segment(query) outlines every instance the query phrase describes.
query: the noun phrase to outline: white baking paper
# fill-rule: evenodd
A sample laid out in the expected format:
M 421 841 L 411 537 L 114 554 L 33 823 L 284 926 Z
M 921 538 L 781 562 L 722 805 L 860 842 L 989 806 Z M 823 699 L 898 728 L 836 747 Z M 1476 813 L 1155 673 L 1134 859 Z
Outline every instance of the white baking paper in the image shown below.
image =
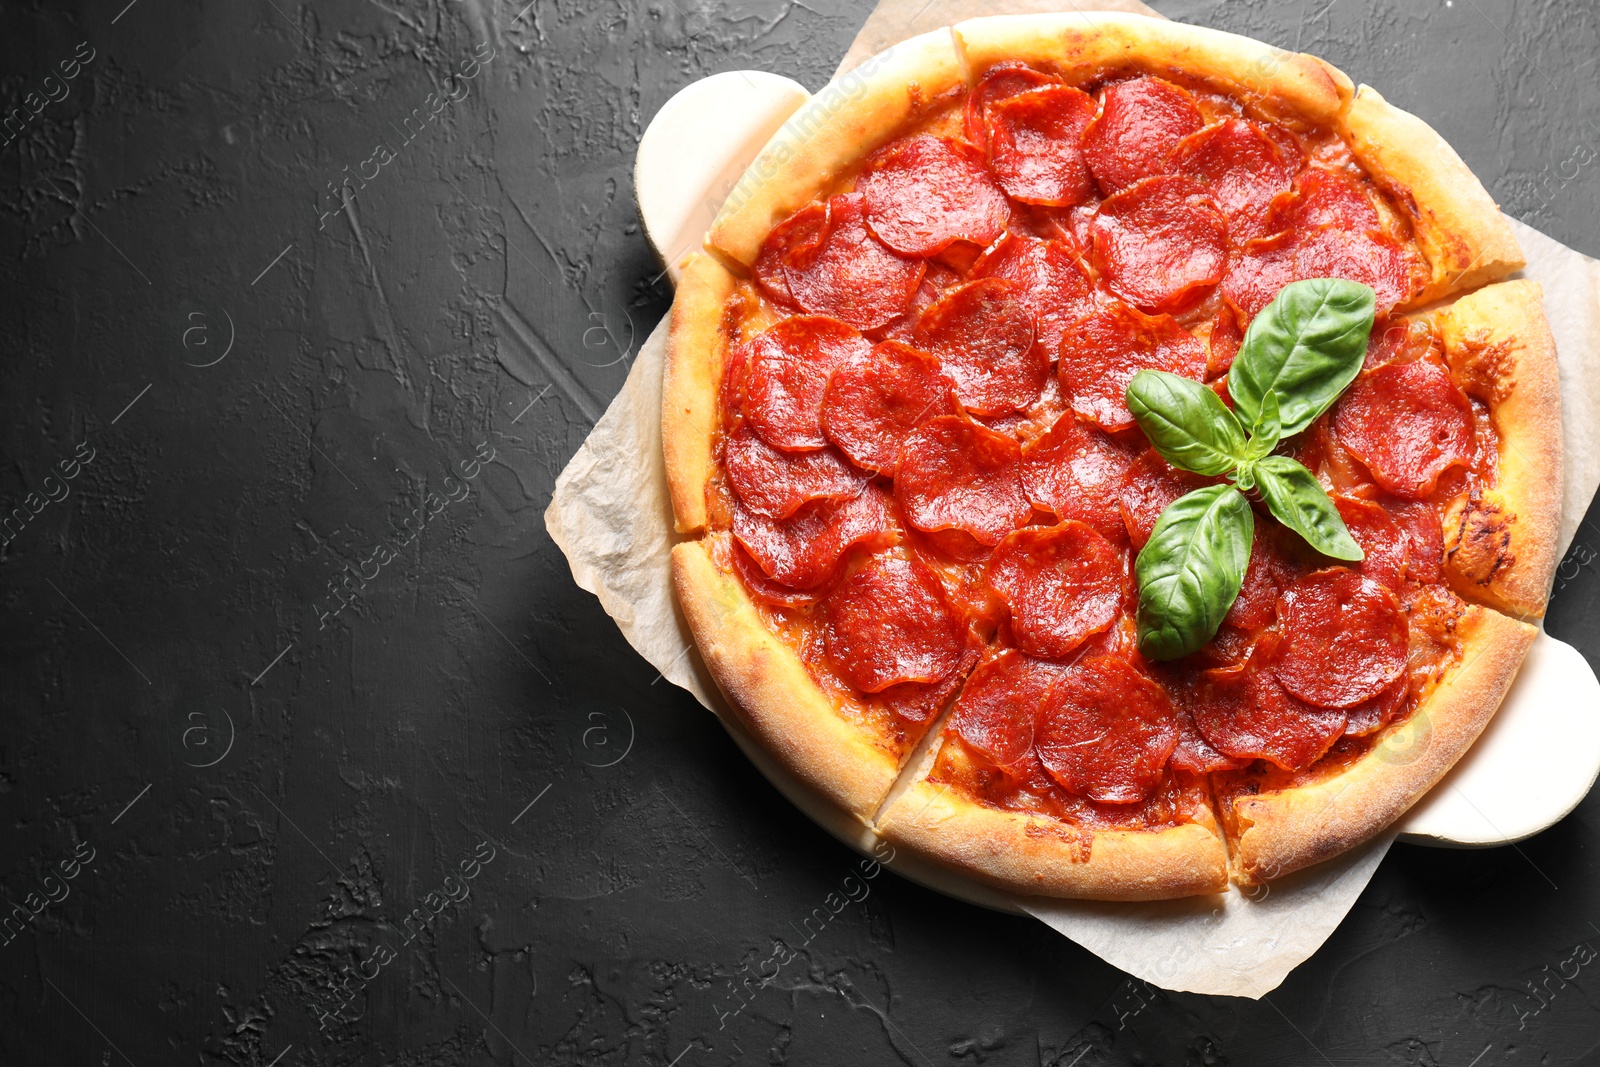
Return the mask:
M 641 347 L 625 385 L 559 478 L 545 518 L 549 534 L 566 555 L 579 586 L 594 593 L 632 646 L 670 682 L 687 690 L 719 717 L 767 776 L 803 810 L 853 848 L 866 847 L 862 830 L 754 750 L 708 676 L 674 601 L 670 583 L 671 513 L 660 445 L 660 392 L 666 325 L 664 321 Z M 903 874 L 965 899 L 1029 914 L 1128 973 L 1166 989 L 1259 998 L 1277 986 L 1292 969 L 1315 952 L 1347 914 L 1394 840 L 1393 831 L 1362 848 L 1254 891 L 1253 900 L 1235 889 L 1215 897 L 1132 905 L 1010 897 L 922 864 L 892 862 Z M 1600 479 L 1600 264 L 1519 223 L 1512 222 L 1530 260 L 1524 275 L 1542 283 L 1560 358 L 1566 433 L 1563 547 L 1572 540 Z M 874 14 L 850 53 L 866 55 L 907 36 L 908 21 L 885 16 L 885 8 L 911 9 L 898 0 L 887 0 Z M 979 13 L 975 4 L 943 0 L 939 14 L 946 21 Z M 1012 6 L 990 3 L 980 9 L 990 14 Z

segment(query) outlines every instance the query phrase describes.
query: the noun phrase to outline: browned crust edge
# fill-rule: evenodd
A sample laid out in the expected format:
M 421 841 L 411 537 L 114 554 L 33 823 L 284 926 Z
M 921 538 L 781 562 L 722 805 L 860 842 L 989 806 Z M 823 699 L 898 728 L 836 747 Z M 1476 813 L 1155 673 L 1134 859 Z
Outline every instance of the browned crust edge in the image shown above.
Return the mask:
M 960 796 L 948 786 L 923 778 L 909 786 L 880 817 L 876 828 L 882 837 L 927 859 L 961 871 L 998 888 L 1035 896 L 1124 901 L 1169 899 L 1220 892 L 1228 886 L 1227 850 L 1215 824 L 1190 823 L 1151 831 L 1099 831 L 1089 835 L 1045 817 L 993 808 Z
M 766 628 L 748 592 L 737 579 L 719 569 L 702 541 L 681 543 L 672 550 L 673 586 L 705 663 L 742 723 L 756 739 L 798 779 L 865 823 L 893 784 L 899 768 L 897 758 L 873 740 L 869 730 L 847 720 L 811 677 L 798 655 Z
M 759 153 L 729 195 L 706 236 L 707 247 L 746 267 L 753 264 L 772 226 L 820 194 L 860 160 L 906 128 L 946 94 L 966 87 L 966 79 L 948 27 L 900 42 L 870 58 L 826 86 L 794 113 Z
M 957 23 L 953 29 L 970 74 L 974 78 L 998 63 L 1018 60 L 1055 71 L 1074 83 L 1109 71 L 1132 70 L 1155 75 L 1178 75 L 1197 78 L 1241 100 L 1263 115 L 1297 123 L 1325 123 L 1334 119 L 1354 92 L 1354 84 L 1341 71 L 1314 57 L 1286 51 L 1249 38 L 1206 28 L 1135 14 L 1109 12 L 990 16 Z
M 736 279 L 710 255 L 694 254 L 684 263 L 669 319 L 662 387 L 662 439 L 666 473 L 677 533 L 690 534 L 703 530 L 708 522 L 706 491 L 713 467 L 715 435 L 718 425 L 718 397 L 729 341 L 723 326 L 725 304 L 735 289 Z
M 1458 594 L 1524 619 L 1542 617 L 1559 562 L 1560 520 L 1563 486 L 1563 425 L 1557 353 L 1542 306 L 1542 286 L 1529 279 L 1491 285 L 1462 297 L 1433 316 L 1445 343 L 1446 360 L 1470 383 L 1474 369 L 1463 365 L 1488 346 L 1503 346 L 1504 362 L 1490 370 L 1493 393 L 1485 398 L 1500 440 L 1496 483 L 1475 498 L 1465 494 L 1452 503 L 1445 522 L 1446 572 Z
M 1425 121 L 1388 103 L 1377 91 L 1363 84 L 1341 118 L 1338 130 L 1365 169 L 1409 218 L 1417 244 L 1429 261 L 1431 275 L 1422 291 L 1406 306 L 1417 307 L 1503 278 L 1526 265 L 1524 254 L 1509 225 L 1488 192 L 1447 141 Z
M 1324 861 L 1368 841 L 1394 822 L 1437 782 L 1472 745 L 1497 710 L 1537 632 L 1535 627 L 1474 604 L 1458 622 L 1462 659 L 1405 720 L 1386 728 L 1367 754 L 1343 770 L 1313 784 L 1232 799 L 1232 812 L 1223 812 L 1230 839 L 1233 879 L 1241 885 L 1258 884 Z

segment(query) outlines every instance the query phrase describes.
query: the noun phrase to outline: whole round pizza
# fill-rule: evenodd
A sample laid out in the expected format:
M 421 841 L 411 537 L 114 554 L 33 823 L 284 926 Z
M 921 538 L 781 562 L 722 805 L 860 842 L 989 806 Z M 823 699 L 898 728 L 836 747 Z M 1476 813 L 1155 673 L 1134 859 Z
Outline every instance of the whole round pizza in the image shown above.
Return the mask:
M 896 45 L 812 98 L 765 146 L 684 268 L 671 320 L 663 412 L 665 459 L 680 542 L 672 552 L 676 595 L 706 663 L 750 734 L 798 779 L 890 841 L 950 870 L 1020 893 L 1103 899 L 1172 898 L 1258 883 L 1327 859 L 1381 833 L 1451 768 L 1493 716 L 1537 629 L 1555 568 L 1562 420 L 1555 356 L 1536 283 L 1504 280 L 1524 259 L 1490 197 L 1436 132 L 1322 61 L 1230 35 L 1133 15 L 982 18 Z

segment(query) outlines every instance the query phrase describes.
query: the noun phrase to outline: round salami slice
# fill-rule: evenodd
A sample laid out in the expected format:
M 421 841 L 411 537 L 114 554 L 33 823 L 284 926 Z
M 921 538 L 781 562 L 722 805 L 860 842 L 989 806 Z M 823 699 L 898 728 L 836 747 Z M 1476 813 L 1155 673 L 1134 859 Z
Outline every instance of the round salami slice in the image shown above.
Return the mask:
M 802 505 L 814 500 L 843 498 L 860 494 L 866 483 L 866 478 L 852 468 L 841 453 L 831 448 L 803 453 L 787 453 L 773 448 L 750 431 L 746 424 L 730 432 L 725 442 L 724 463 L 730 486 L 743 504 L 756 513 L 772 519 L 786 519 Z
M 1266 220 L 1267 232 L 1290 231 L 1302 232 L 1327 227 L 1351 233 L 1359 233 L 1378 229 L 1381 221 L 1369 195 L 1358 180 L 1347 174 L 1313 166 L 1305 169 L 1294 179 L 1292 191 L 1281 196 L 1271 206 L 1270 217 Z
M 1085 200 L 1094 192 L 1093 180 L 1083 157 L 1082 138 L 1096 112 L 1095 100 L 1083 91 L 1062 84 L 1029 90 L 985 107 L 989 164 L 999 186 L 1014 199 L 1030 204 L 1069 207 Z
M 1042 705 L 1036 727 L 1035 750 L 1049 775 L 1067 791 L 1099 803 L 1124 804 L 1142 802 L 1155 792 L 1178 737 L 1175 709 L 1162 688 L 1119 657 L 1093 655 L 1072 666 L 1051 689 Z
M 1172 467 L 1152 448 L 1142 453 L 1133 463 L 1119 498 L 1119 506 L 1124 524 L 1134 549 L 1141 550 L 1146 543 L 1162 511 L 1180 497 L 1213 481 Z
M 1204 183 L 1228 221 L 1230 239 L 1236 243 L 1269 234 L 1268 213 L 1276 197 L 1290 189 L 1300 160 L 1285 153 L 1282 148 L 1251 122 L 1230 117 L 1185 138 L 1173 151 L 1170 162 L 1173 172 L 1189 175 Z
M 761 516 L 735 501 L 731 526 L 735 537 L 768 578 L 787 589 L 813 590 L 831 577 L 847 549 L 858 543 L 881 546 L 894 540 L 888 498 L 878 487 L 870 485 L 860 495 L 838 500 L 820 500 L 804 506 L 786 520 L 776 520 Z
M 1359 564 L 1360 573 L 1392 590 L 1399 591 L 1406 568 L 1410 541 L 1384 508 L 1370 501 L 1352 497 L 1336 496 L 1334 502 L 1352 537 L 1365 553 Z
M 929 683 L 942 679 L 958 667 L 967 643 L 967 627 L 950 606 L 940 581 L 927 566 L 911 558 L 879 554 L 846 576 L 824 601 L 826 650 L 830 663 L 844 679 L 862 692 L 877 693 L 902 682 Z
M 1025 491 L 1035 507 L 1055 513 L 1059 518 L 1083 522 L 1114 543 L 1125 543 L 1127 535 L 1118 504 L 1134 458 L 1133 453 L 1103 433 L 1069 413 L 1057 419 L 1049 431 L 1024 447 L 1022 475 Z
M 1444 368 L 1426 359 L 1389 365 L 1361 375 L 1334 408 L 1333 424 L 1339 443 L 1366 465 L 1379 485 L 1398 496 L 1418 499 L 1432 492 L 1441 473 L 1452 466 L 1470 463 L 1475 453 L 1475 428 L 1471 404 Z
M 819 316 L 794 316 L 782 320 L 747 343 L 743 350 L 743 408 L 750 427 L 772 446 L 795 451 L 822 449 L 828 443 L 820 425 L 820 407 L 829 376 L 838 367 L 852 360 L 866 357 L 872 347 L 855 329 L 835 319 Z
M 1230 305 L 1223 303 L 1214 322 L 1208 339 L 1206 376 L 1208 381 L 1219 379 L 1229 371 L 1242 341 L 1243 332 L 1238 323 L 1237 316 Z
M 1039 708 L 1054 683 L 1061 677 L 1066 668 L 1027 656 L 1014 649 L 1006 649 L 977 665 L 955 703 L 951 727 L 968 748 L 986 763 L 1019 776 L 1033 759 L 1035 722 Z
M 825 435 L 857 465 L 878 473 L 893 475 L 905 437 L 927 418 L 960 413 L 953 384 L 932 355 L 893 340 L 874 346 L 869 357 L 842 367 L 833 373 L 822 400 L 821 421 Z
M 986 112 L 988 106 L 1030 90 L 1046 86 L 1057 86 L 1063 84 L 1059 78 L 1033 69 L 1019 62 L 1007 62 L 993 67 L 982 76 L 967 97 L 964 113 L 964 130 L 966 138 L 981 151 L 988 151 Z
M 732 568 L 744 585 L 757 600 L 783 607 L 794 608 L 806 607 L 816 603 L 819 599 L 818 590 L 796 590 L 777 584 L 763 572 L 760 566 L 740 543 L 735 541 L 731 543 L 730 554 Z
M 1010 612 L 1012 634 L 1019 648 L 1030 655 L 1064 660 L 1090 636 L 1111 627 L 1120 614 L 1127 589 L 1127 564 L 1124 552 L 1083 522 L 1068 521 L 1055 527 L 1029 526 L 1011 533 L 997 546 L 988 569 L 988 582 L 1002 597 Z
M 1334 567 L 1308 574 L 1283 590 L 1278 609 L 1284 636 L 1277 649 L 1274 672 L 1288 693 L 1310 703 L 1329 708 L 1348 708 L 1375 697 L 1403 673 L 1407 660 L 1407 626 L 1404 612 L 1394 594 L 1380 583 L 1346 567 Z
M 946 708 L 961 687 L 965 676 L 980 654 L 974 644 L 968 647 L 956 669 L 940 681 L 929 683 L 903 683 L 891 686 L 876 695 L 881 704 L 900 720 L 913 725 L 926 723 Z
M 866 336 L 877 342 L 892 340 L 911 345 L 914 326 L 924 311 L 934 303 L 945 290 L 962 283 L 966 279 L 955 271 L 936 263 L 930 262 L 919 286 L 904 314 L 882 327 L 865 331 Z
M 1386 726 L 1397 717 L 1405 705 L 1409 695 L 1409 679 L 1403 675 L 1377 696 L 1347 710 L 1348 721 L 1344 732 L 1346 736 L 1369 736 Z
M 1141 77 L 1111 85 L 1102 94 L 1101 110 L 1083 136 L 1083 155 L 1102 192 L 1108 196 L 1147 177 L 1165 172 L 1174 149 L 1185 138 L 1201 130 L 1204 122 L 1191 93 L 1171 83 L 1155 77 Z
M 1203 382 L 1207 367 L 1207 347 L 1168 315 L 1148 315 L 1118 300 L 1104 305 L 1068 329 L 1061 345 L 1058 371 L 1062 395 L 1079 415 L 1112 432 L 1132 427 L 1136 422 L 1126 403 L 1126 387 L 1139 370 L 1161 370 Z
M 1224 626 L 1244 631 L 1254 631 L 1274 622 L 1280 589 L 1274 559 L 1276 551 L 1275 536 L 1267 522 L 1255 521 L 1250 558 L 1240 591 L 1224 618 Z
M 1373 330 L 1370 336 L 1363 369 L 1372 370 L 1389 363 L 1408 362 L 1426 355 L 1432 347 L 1435 339 L 1432 330 L 1425 320 L 1418 319 L 1396 318 Z
M 934 355 L 954 384 L 963 407 L 976 414 L 990 417 L 1028 408 L 1037 400 L 1049 374 L 1049 358 L 1035 346 L 1034 316 L 1027 292 L 1019 282 L 986 277 L 946 291 L 921 317 L 912 336 Z
M 1426 501 L 1404 501 L 1391 499 L 1384 502 L 1383 507 L 1405 536 L 1408 544 L 1406 571 L 1408 577 L 1418 582 L 1435 583 L 1441 581 L 1444 548 L 1441 522 L 1438 508 Z
M 828 201 L 828 225 L 820 238 L 784 256 L 783 276 L 795 304 L 806 311 L 831 316 L 861 330 L 883 326 L 906 311 L 919 285 L 926 264 L 920 259 L 904 257 L 885 245 L 866 228 L 863 195 L 854 193 L 833 196 Z
M 959 239 L 986 246 L 1004 231 L 1011 212 L 1005 195 L 990 177 L 981 153 L 966 145 L 926 135 L 896 140 L 869 157 L 854 189 L 863 195 L 867 227 L 888 247 L 907 256 L 932 256 Z
M 1009 232 L 990 247 L 973 267 L 972 278 L 1003 278 L 1020 283 L 1028 293 L 1035 316 L 1035 345 L 1048 361 L 1054 361 L 1058 354 L 1064 333 L 1074 323 L 1093 310 L 1097 304 L 1092 283 L 1079 253 L 1066 240 L 1044 239 Z
M 1220 753 L 1241 760 L 1263 759 L 1287 770 L 1300 770 L 1314 763 L 1344 732 L 1348 719 L 1343 711 L 1326 709 L 1307 704 L 1287 691 L 1273 672 L 1252 662 L 1240 667 L 1204 671 L 1190 710 L 1199 733 Z
M 1221 295 L 1234 312 L 1239 326 L 1244 327 L 1275 298 L 1282 288 L 1296 280 L 1296 247 L 1293 233 L 1280 233 L 1268 237 L 1249 240 L 1238 249 L 1230 262 L 1227 274 L 1221 286 Z
M 1033 512 L 1021 485 L 1021 448 L 1014 439 L 958 416 L 941 416 L 925 421 L 905 440 L 895 478 L 895 493 L 911 525 L 926 532 L 961 530 L 983 545 L 993 547 L 1007 534 L 1026 523 Z
M 1178 739 L 1170 759 L 1170 766 L 1194 774 L 1209 774 L 1240 769 L 1245 766 L 1247 761 L 1232 758 L 1217 750 L 1201 733 L 1195 724 L 1191 712 L 1186 708 L 1180 707 L 1177 713 Z
M 1144 179 L 1102 202 L 1093 222 L 1093 247 L 1110 288 L 1146 312 L 1176 312 L 1194 304 L 1223 279 L 1228 267 L 1228 224 L 1203 184 L 1188 176 L 1159 175 Z
M 1413 295 L 1417 288 L 1414 277 L 1415 259 L 1395 239 L 1385 234 L 1368 232 L 1354 233 L 1327 227 L 1299 237 L 1295 253 L 1295 275 L 1301 279 L 1331 277 L 1357 282 L 1373 288 L 1376 299 L 1376 314 L 1381 318 Z
M 813 254 L 827 233 L 829 226 L 828 203 L 814 203 L 804 206 L 773 228 L 761 246 L 754 267 L 754 274 L 758 285 L 769 298 L 786 307 L 798 307 L 788 286 L 785 267 L 790 258 L 803 259 Z

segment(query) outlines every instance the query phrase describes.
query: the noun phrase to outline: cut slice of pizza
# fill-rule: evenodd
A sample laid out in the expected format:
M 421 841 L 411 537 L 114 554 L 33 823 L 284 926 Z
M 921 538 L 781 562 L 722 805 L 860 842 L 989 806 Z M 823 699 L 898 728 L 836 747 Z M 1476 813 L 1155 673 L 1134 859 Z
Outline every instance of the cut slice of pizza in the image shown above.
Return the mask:
M 676 595 L 707 666 L 751 734 L 806 786 L 882 835 L 949 869 L 1019 893 L 1128 900 L 1194 895 L 1286 874 L 1370 840 L 1440 778 L 1484 729 L 1520 663 L 1553 578 L 1560 479 L 1560 403 L 1553 348 L 1532 282 L 1489 284 L 1521 266 L 1521 251 L 1486 193 L 1434 131 L 1321 61 L 1222 33 L 1136 16 L 1066 14 L 979 19 L 899 44 L 818 93 L 771 139 L 686 264 L 672 313 L 663 394 L 663 453 L 680 543 L 672 553 Z M 1135 373 L 1157 369 L 1206 383 L 1227 398 L 1229 370 L 1249 325 L 1287 284 L 1306 278 L 1342 278 L 1371 287 L 1378 319 L 1361 372 L 1335 407 L 1280 447 L 1315 473 L 1365 557 L 1356 565 L 1323 556 L 1259 507 L 1248 573 L 1219 630 L 1198 652 L 1166 663 L 1145 659 L 1135 641 L 1133 562 L 1169 503 L 1212 480 L 1171 468 L 1143 437 L 1124 396 Z

